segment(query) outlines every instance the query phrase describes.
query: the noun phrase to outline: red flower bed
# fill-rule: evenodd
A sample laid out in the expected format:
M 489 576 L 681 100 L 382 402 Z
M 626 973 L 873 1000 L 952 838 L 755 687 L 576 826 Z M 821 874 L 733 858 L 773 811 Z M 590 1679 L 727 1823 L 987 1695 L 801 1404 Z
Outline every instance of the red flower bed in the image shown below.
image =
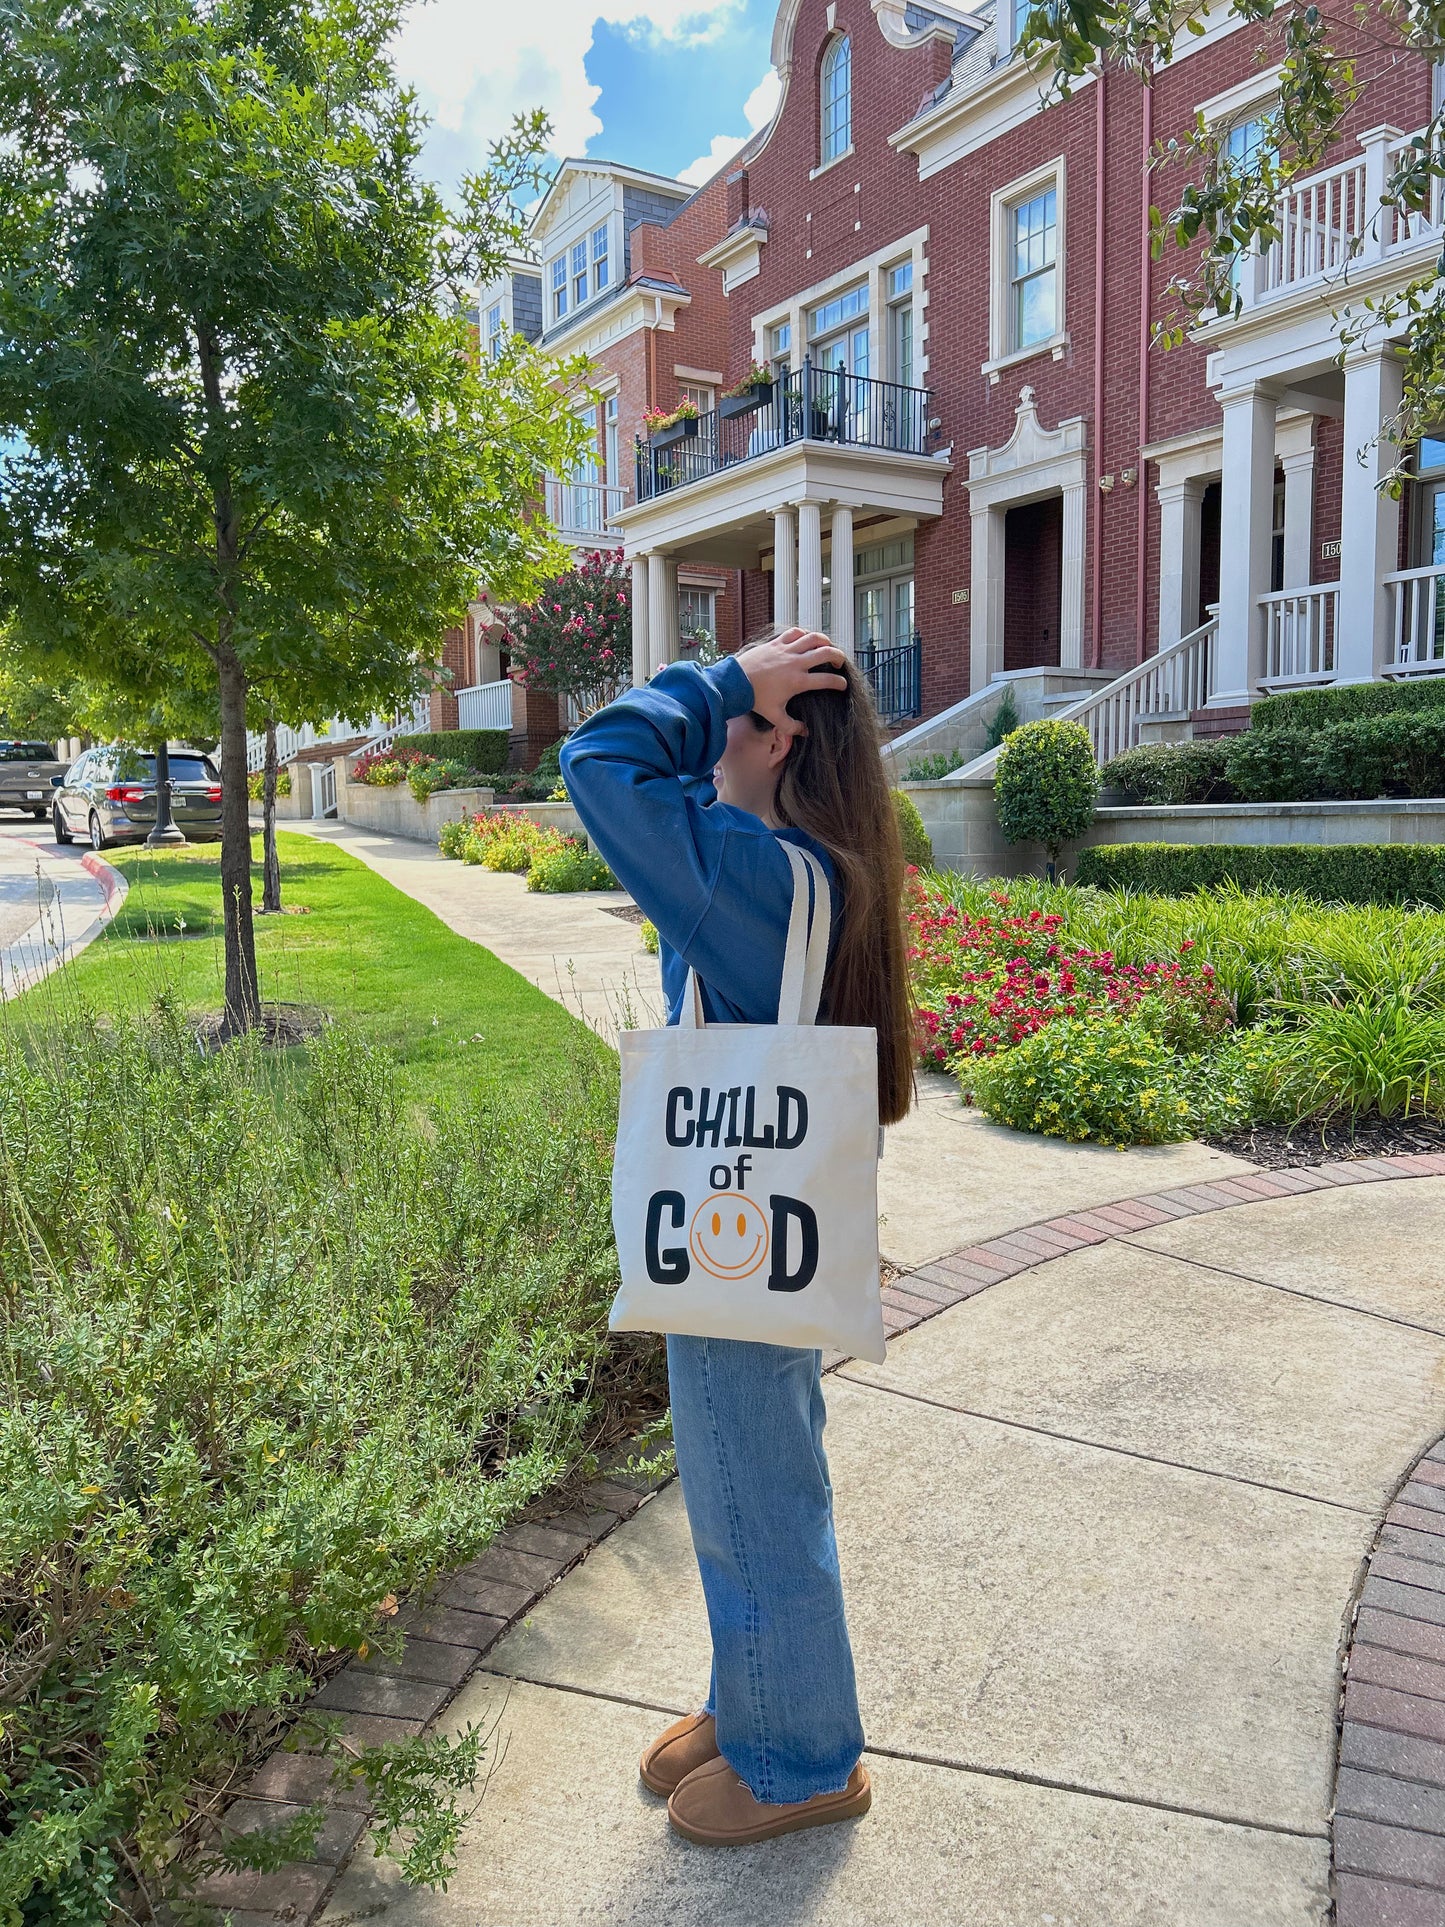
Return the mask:
M 1216 986 L 1211 966 L 1192 973 L 1182 959 L 1192 946 L 1186 941 L 1178 958 L 1122 966 L 1111 953 L 1071 948 L 1058 940 L 1063 918 L 1036 910 L 1014 914 L 1006 892 L 994 892 L 997 914 L 973 917 L 915 883 L 908 904 L 909 954 L 918 1006 L 919 1052 L 924 1062 L 945 1066 L 961 1057 L 991 1055 L 1014 1046 L 1058 1018 L 1129 1013 L 1149 1000 L 1171 1045 L 1188 1050 L 1232 1025 L 1234 1010 Z

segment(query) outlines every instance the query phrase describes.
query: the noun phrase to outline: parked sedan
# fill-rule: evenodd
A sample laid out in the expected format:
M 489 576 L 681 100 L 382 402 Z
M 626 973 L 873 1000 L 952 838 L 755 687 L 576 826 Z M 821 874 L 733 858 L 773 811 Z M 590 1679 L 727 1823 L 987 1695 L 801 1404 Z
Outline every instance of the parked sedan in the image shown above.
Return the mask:
M 56 842 L 63 844 L 81 838 L 98 851 L 112 843 L 143 840 L 156 823 L 156 759 L 154 754 L 112 745 L 93 748 L 79 758 L 53 792 L 52 819 Z M 170 761 L 172 817 L 189 840 L 218 841 L 221 833 L 221 784 L 219 772 L 208 757 L 189 751 L 172 751 Z
M 32 740 L 0 739 L 0 806 L 26 811 L 38 821 L 44 819 L 50 809 L 54 777 L 65 775 L 68 763 L 57 758 L 53 744 Z

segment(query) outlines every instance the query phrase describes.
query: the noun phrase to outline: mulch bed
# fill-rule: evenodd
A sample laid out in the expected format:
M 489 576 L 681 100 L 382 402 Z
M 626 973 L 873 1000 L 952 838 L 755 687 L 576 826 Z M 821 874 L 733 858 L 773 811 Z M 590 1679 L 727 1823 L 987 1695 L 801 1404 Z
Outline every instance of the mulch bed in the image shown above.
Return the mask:
M 644 914 L 635 904 L 629 903 L 621 906 L 605 905 L 599 906 L 607 913 L 635 925 L 641 925 L 646 919 Z
M 1445 1152 L 1445 1123 L 1418 1118 L 1392 1120 L 1369 1119 L 1309 1121 L 1290 1127 L 1262 1125 L 1232 1133 L 1205 1137 L 1204 1143 L 1272 1171 L 1299 1168 L 1330 1162 L 1393 1155 Z

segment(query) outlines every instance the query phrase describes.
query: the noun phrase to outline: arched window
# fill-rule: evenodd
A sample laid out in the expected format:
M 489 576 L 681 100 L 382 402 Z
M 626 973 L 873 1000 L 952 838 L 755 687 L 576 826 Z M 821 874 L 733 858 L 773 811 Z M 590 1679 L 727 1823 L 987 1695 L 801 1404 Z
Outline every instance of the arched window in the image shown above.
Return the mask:
M 821 164 L 825 165 L 847 151 L 851 145 L 851 47 L 848 35 L 838 35 L 831 41 L 824 55 L 820 76 Z

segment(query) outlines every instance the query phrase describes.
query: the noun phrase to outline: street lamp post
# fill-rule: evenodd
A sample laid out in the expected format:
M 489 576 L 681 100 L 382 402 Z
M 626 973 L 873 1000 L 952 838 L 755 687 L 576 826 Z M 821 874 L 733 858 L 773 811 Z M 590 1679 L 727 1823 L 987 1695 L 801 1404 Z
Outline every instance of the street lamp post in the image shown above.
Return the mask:
M 156 822 L 146 841 L 147 847 L 171 847 L 183 845 L 188 841 L 174 821 L 171 810 L 171 784 L 168 742 L 162 736 L 156 750 Z

